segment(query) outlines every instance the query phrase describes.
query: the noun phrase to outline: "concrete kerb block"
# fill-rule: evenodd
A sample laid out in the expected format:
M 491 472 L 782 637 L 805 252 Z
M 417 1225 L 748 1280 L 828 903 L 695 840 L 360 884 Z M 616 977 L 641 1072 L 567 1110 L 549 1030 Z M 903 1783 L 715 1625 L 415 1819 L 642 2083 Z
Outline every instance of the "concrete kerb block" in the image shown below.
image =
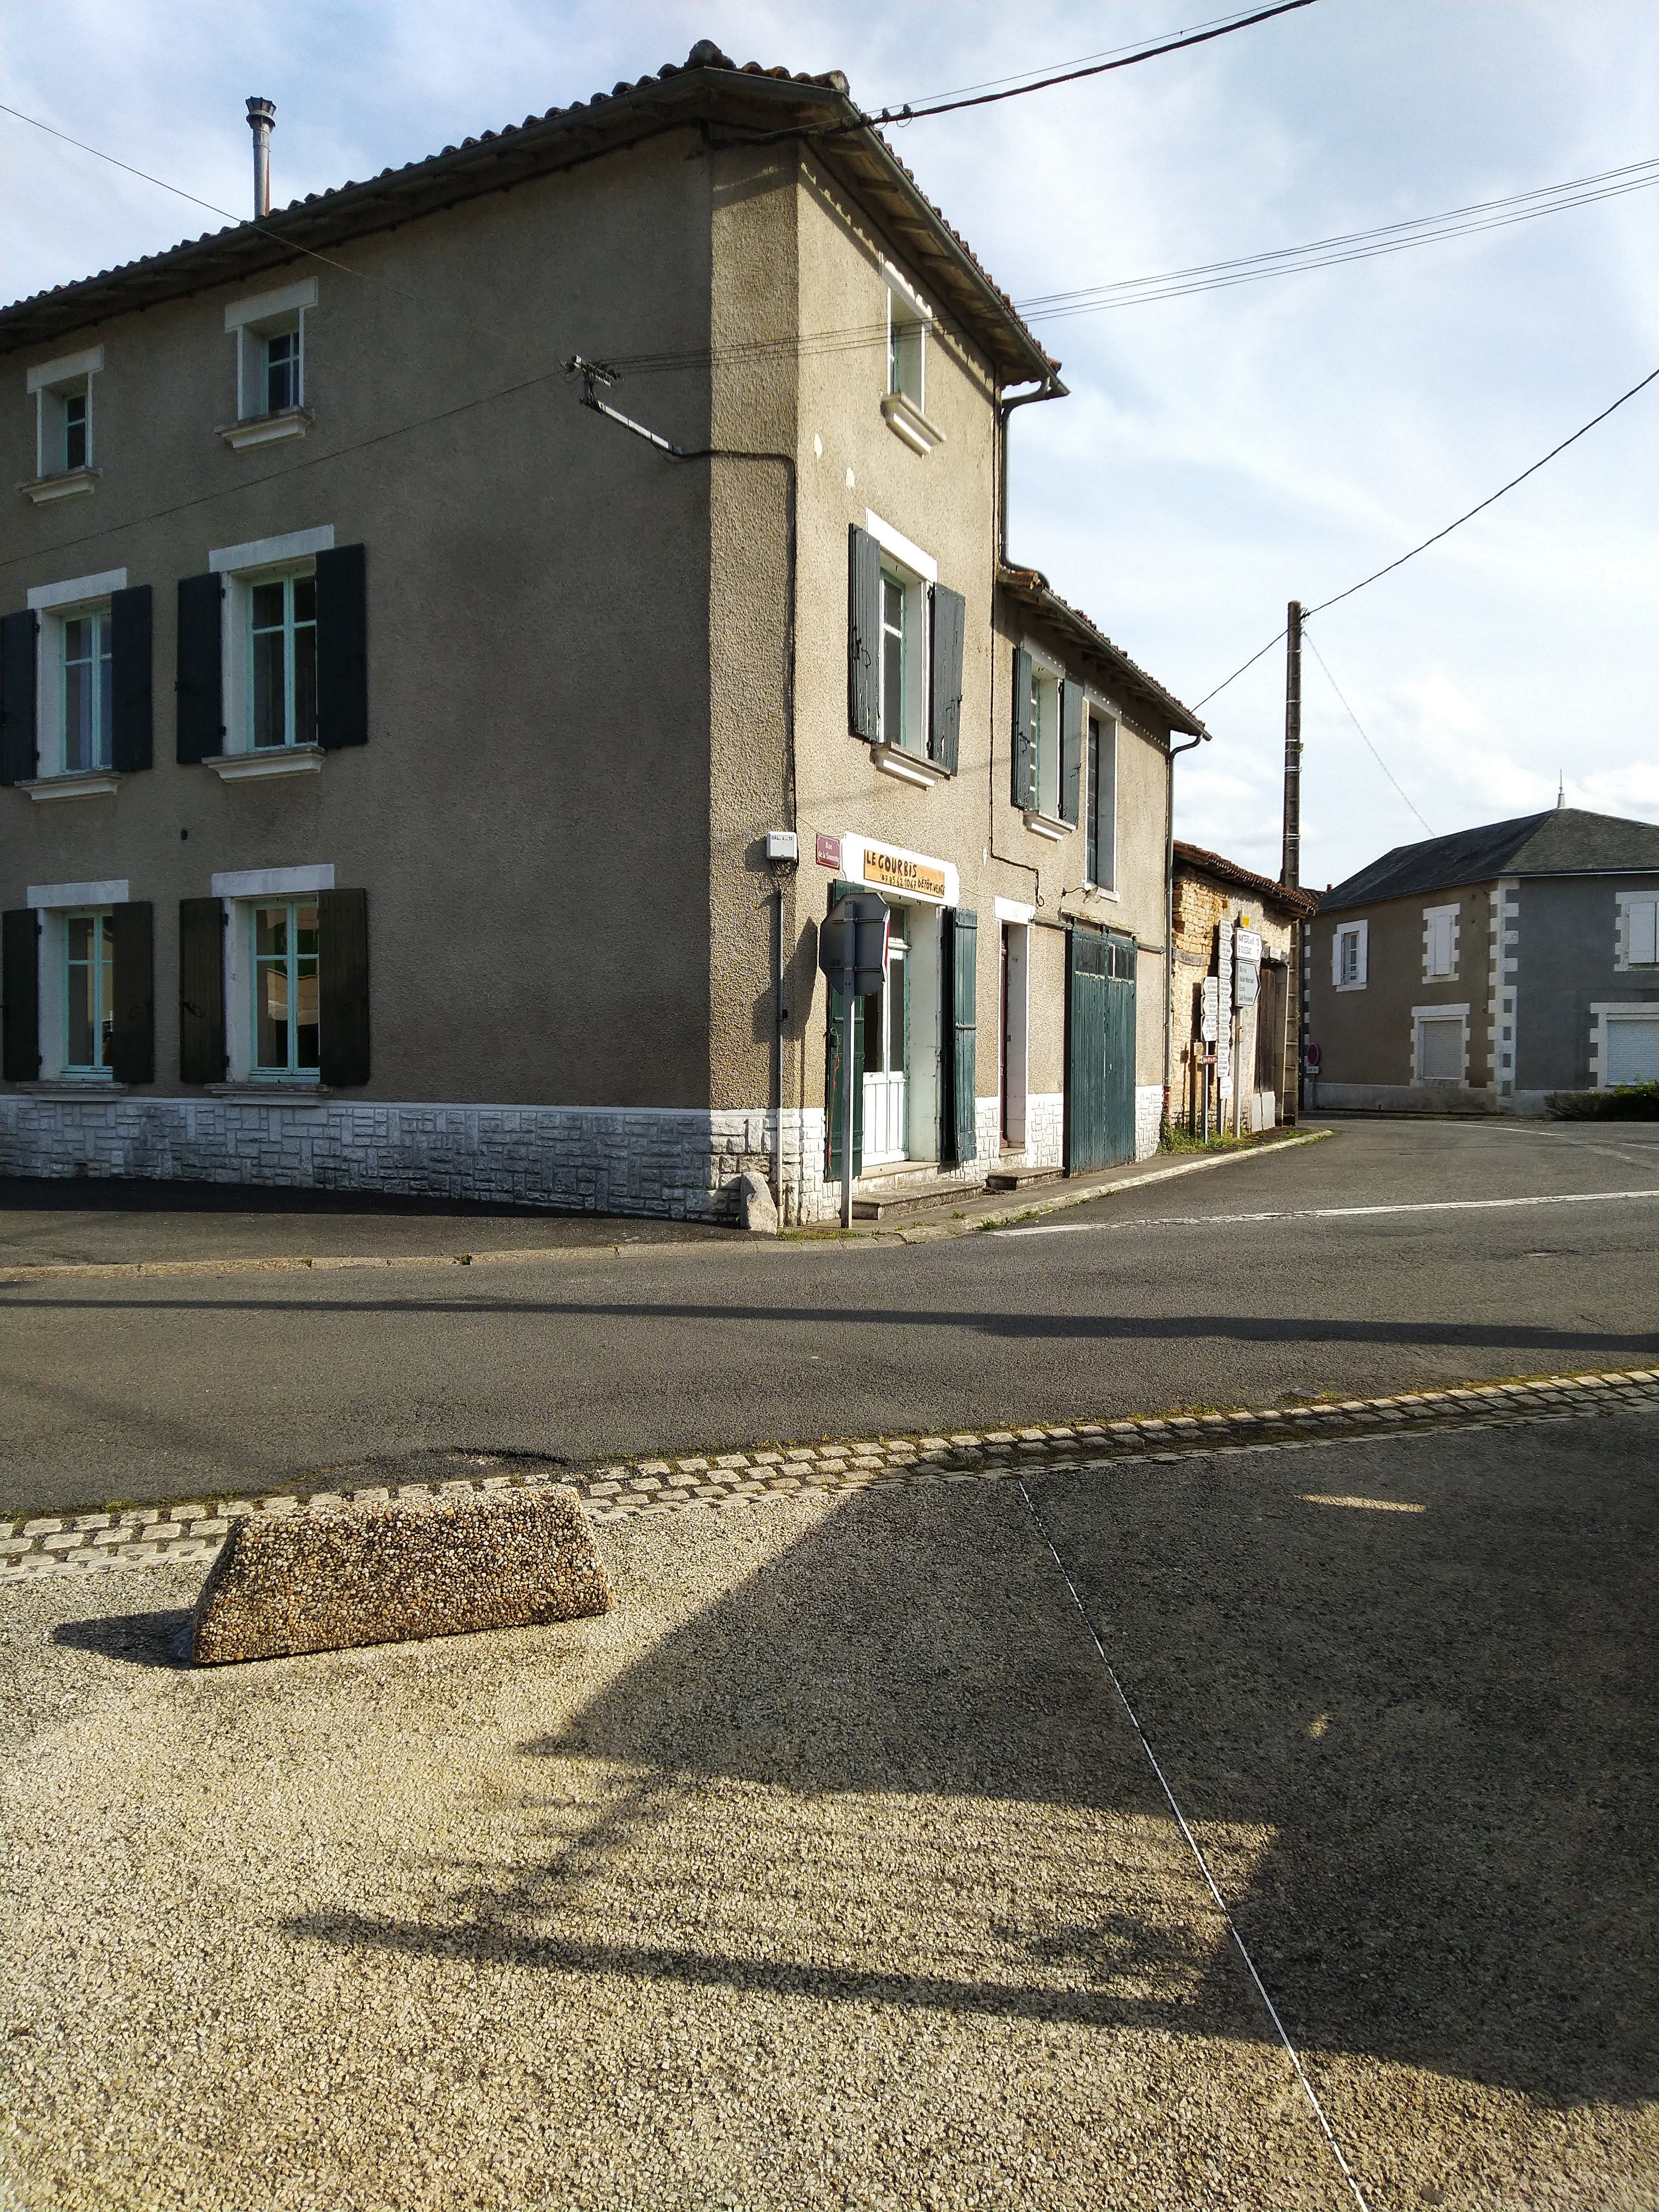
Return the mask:
M 611 1603 L 611 1588 L 575 1491 L 558 1487 L 485 1498 L 471 1496 L 423 1503 L 409 1498 L 372 1507 L 349 1506 L 313 1515 L 252 1516 L 237 1519 L 200 1592 L 192 1622 L 191 1656 L 198 1664 L 214 1664 L 555 1622 L 604 1613 Z

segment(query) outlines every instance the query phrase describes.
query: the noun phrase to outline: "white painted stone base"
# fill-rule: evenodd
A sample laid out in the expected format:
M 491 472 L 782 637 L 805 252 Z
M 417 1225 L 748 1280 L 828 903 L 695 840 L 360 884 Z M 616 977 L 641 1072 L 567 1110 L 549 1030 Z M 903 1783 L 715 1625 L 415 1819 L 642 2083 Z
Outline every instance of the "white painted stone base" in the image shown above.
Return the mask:
M 1161 1085 L 1137 1085 L 1135 1093 L 1136 1119 L 1135 1159 L 1139 1160 L 1152 1157 L 1158 1152 L 1163 1109 L 1163 1091 Z
M 739 1177 L 750 1170 L 772 1177 L 775 1117 L 770 1112 L 319 1101 L 309 1104 L 199 1099 L 68 1099 L 12 1093 L 0 1097 L 0 1172 L 47 1178 L 132 1177 L 443 1196 L 572 1211 L 736 1221 Z M 784 1116 L 786 1200 L 813 1208 L 823 1180 L 822 1109 Z

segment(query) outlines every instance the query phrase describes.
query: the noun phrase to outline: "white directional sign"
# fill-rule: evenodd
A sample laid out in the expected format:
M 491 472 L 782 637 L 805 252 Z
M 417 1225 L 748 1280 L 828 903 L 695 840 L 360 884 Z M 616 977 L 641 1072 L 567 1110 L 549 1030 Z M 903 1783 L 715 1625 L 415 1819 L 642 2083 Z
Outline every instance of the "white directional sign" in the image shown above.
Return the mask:
M 1217 1041 L 1219 1025 L 1219 979 L 1213 976 L 1203 978 L 1201 990 L 1200 1036 L 1205 1044 L 1212 1044 Z

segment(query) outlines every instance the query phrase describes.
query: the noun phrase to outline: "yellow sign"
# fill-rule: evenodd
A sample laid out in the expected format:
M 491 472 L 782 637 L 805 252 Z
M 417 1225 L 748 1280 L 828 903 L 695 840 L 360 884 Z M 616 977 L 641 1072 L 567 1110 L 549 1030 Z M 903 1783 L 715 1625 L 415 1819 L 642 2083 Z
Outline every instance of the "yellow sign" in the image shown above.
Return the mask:
M 947 879 L 942 868 L 866 843 L 864 849 L 864 880 L 871 884 L 898 892 L 911 892 L 941 901 L 945 900 Z

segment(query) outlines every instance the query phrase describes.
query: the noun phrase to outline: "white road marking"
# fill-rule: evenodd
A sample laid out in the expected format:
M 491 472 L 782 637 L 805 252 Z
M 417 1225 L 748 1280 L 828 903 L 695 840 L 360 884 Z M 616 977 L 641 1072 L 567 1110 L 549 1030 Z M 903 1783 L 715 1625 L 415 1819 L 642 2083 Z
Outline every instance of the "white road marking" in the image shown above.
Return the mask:
M 1310 1494 L 1303 1495 L 1302 1502 L 1328 1506 L 1407 1513 L 1422 1513 L 1427 1510 L 1425 1504 L 1349 1495 Z
M 1447 1200 L 1196 1216 L 1146 1217 L 1127 1221 L 1097 1220 L 1006 1229 L 993 1232 L 1000 1237 L 1025 1237 L 1074 1233 L 1099 1229 L 1182 1225 L 1208 1226 L 1302 1219 L 1331 1219 L 1474 1210 L 1502 1210 L 1568 1204 L 1659 1199 L 1659 1186 L 1638 1189 L 1573 1194 L 1559 1194 L 1474 1200 Z

